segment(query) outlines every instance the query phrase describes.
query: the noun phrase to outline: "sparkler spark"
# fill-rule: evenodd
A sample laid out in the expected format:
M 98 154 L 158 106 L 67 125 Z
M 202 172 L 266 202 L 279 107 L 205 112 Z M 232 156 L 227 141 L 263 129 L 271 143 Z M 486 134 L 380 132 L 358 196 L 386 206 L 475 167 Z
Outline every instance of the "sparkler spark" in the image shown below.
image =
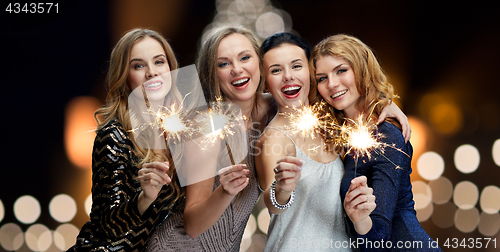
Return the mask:
M 221 97 L 217 97 L 216 102 L 212 103 L 212 107 L 204 112 L 199 112 L 200 117 L 199 115 L 195 120 L 197 127 L 197 132 L 204 135 L 204 139 L 201 143 L 208 143 L 213 144 L 219 139 L 224 140 L 226 135 L 233 135 L 234 133 L 232 124 L 237 120 L 239 115 L 238 111 L 232 108 L 233 103 L 223 103 Z
M 182 113 L 183 110 L 182 105 L 177 106 L 174 102 L 170 107 L 161 106 L 156 112 L 150 108 L 148 109 L 148 113 L 156 117 L 154 121 L 153 121 L 151 126 L 156 129 L 161 129 L 162 133 L 161 134 L 165 136 L 165 140 L 168 137 L 172 138 L 175 141 L 181 141 L 183 136 L 191 136 L 195 131 L 190 125 L 190 120 L 187 120 Z
M 290 108 L 292 112 L 288 113 L 284 112 L 282 113 L 285 117 L 289 119 L 290 125 L 284 127 L 289 130 L 293 133 L 301 133 L 302 136 L 305 137 L 309 135 L 312 139 L 315 139 L 316 133 L 320 133 L 320 130 L 326 126 L 324 118 L 328 117 L 330 115 L 321 115 L 326 102 L 320 102 L 310 106 L 302 106 L 299 108 L 294 107 Z

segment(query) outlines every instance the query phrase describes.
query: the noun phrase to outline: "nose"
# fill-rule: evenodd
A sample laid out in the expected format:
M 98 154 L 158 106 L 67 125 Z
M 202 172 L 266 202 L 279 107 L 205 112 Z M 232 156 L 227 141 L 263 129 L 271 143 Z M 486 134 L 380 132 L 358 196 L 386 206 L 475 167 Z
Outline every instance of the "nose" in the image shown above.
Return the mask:
M 328 79 L 328 88 L 330 89 L 334 89 L 338 87 L 339 87 L 340 83 L 338 80 L 339 79 L 334 78 L 333 76 L 329 76 Z
M 284 71 L 283 74 L 283 82 L 285 82 L 290 81 L 294 79 L 293 74 L 292 76 L 291 71 L 287 70 L 282 70 Z
M 159 75 L 158 71 L 156 71 L 156 69 L 150 67 L 146 73 L 146 78 L 149 78 L 147 79 L 155 77 Z
M 239 63 L 233 63 L 233 68 L 231 69 L 231 73 L 234 75 L 238 75 L 243 72 L 243 68 L 241 64 Z

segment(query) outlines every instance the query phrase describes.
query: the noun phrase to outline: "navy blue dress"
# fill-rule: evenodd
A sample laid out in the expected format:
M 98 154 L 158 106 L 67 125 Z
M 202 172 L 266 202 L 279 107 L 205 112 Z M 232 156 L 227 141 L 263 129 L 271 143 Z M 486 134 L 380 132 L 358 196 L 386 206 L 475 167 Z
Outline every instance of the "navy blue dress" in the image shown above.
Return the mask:
M 356 167 L 356 176 L 366 175 L 369 186 L 373 188 L 377 206 L 370 216 L 373 223 L 372 229 L 366 235 L 360 235 L 355 232 L 352 222 L 348 219 L 348 224 L 357 243 L 362 251 L 442 251 L 423 229 L 416 217 L 414 205 L 410 175 L 412 171 L 411 167 L 412 147 L 410 143 L 405 143 L 401 131 L 394 125 L 386 121 L 379 125 L 378 131 L 384 135 L 379 141 L 399 149 L 399 151 L 391 147 L 385 147 L 384 153 L 372 151 L 372 156 L 370 160 L 365 156 L 358 158 L 357 165 L 352 154 L 347 155 L 344 161 L 345 173 L 341 183 L 341 196 L 343 201 L 350 185 L 351 180 L 355 177 L 355 165 Z

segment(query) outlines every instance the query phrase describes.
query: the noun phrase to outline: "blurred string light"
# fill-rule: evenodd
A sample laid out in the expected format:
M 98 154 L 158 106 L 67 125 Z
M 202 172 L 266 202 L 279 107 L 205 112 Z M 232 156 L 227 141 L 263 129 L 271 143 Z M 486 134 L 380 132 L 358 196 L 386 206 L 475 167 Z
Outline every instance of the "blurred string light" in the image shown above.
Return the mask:
M 49 211 L 51 216 L 57 221 L 61 223 L 69 222 L 73 219 L 77 212 L 77 208 L 76 203 L 74 199 L 68 195 L 64 194 L 61 194 L 56 196 L 50 201 L 49 206 Z
M 476 147 L 473 146 L 468 144 L 466 144 L 457 148 L 454 155 L 454 160 L 456 168 L 461 172 L 465 174 L 471 173 L 476 171 L 479 166 L 480 160 L 480 156 L 479 152 Z
M 91 209 L 92 205 L 92 194 L 90 194 L 86 199 L 84 203 L 85 212 L 90 216 Z
M 459 230 L 464 233 L 469 233 L 475 230 L 477 227 L 479 223 L 479 211 L 475 208 L 472 208 L 468 209 L 458 209 L 455 213 L 455 227 Z
M 5 211 L 4 206 L 1 200 L 0 201 L 0 221 L 1 223 L 4 217 L 5 213 Z
M 270 216 L 268 212 L 267 208 L 263 208 L 259 213 L 257 219 L 258 227 L 261 232 L 265 234 L 267 234 L 269 224 L 270 220 Z
M 492 149 L 492 156 L 494 161 L 497 166 L 500 166 L 500 139 L 497 139 L 494 143 Z
M 31 226 L 26 230 L 25 238 L 26 244 L 32 251 L 46 251 L 52 244 L 52 234 L 50 230 L 45 226 L 41 224 L 35 224 Z
M 41 208 L 39 203 L 38 200 L 31 196 L 27 195 L 23 196 L 22 196 L 15 201 L 14 206 L 14 214 L 18 221 L 24 224 L 31 224 L 35 222 L 39 217 L 41 213 Z
M 500 215 L 498 212 L 493 214 L 489 214 L 484 212 L 482 212 L 480 216 L 480 221 L 478 226 L 478 230 L 482 235 L 487 236 L 493 236 L 499 232 L 500 228 Z
M 439 178 L 443 174 L 444 170 L 444 161 L 442 157 L 438 154 L 434 152 L 426 152 L 419 157 L 417 163 L 417 169 L 420 176 L 425 179 L 431 181 Z
M 446 203 L 449 202 L 453 194 L 453 186 L 450 180 L 445 177 L 441 176 L 441 177 L 435 180 L 429 182 L 428 184 L 432 192 L 432 199 L 433 203 L 441 205 Z
M 71 224 L 63 224 L 59 226 L 58 226 L 54 232 L 54 243 L 56 247 L 62 251 L 65 251 L 70 248 L 74 244 L 76 240 L 76 236 L 77 236 L 79 232 L 78 228 Z
M 3 225 L 0 229 L 0 244 L 3 249 L 7 251 L 17 251 L 23 245 L 24 241 L 24 234 L 22 230 L 17 224 L 12 223 L 8 223 Z
M 251 214 L 248 221 L 243 234 L 242 241 L 240 246 L 240 250 L 244 251 L 248 250 L 252 243 L 252 236 L 255 232 L 257 228 L 257 222 L 253 214 Z
M 484 188 L 481 193 L 480 202 L 480 206 L 483 212 L 490 214 L 498 213 L 500 210 L 500 190 L 497 186 L 491 185 Z
M 415 202 L 414 208 L 417 210 L 426 208 L 430 203 L 431 205 L 432 196 L 432 192 L 430 187 L 425 182 L 421 181 L 413 181 L 412 186 L 413 198 Z
M 457 207 L 451 202 L 447 202 L 447 203 L 440 205 L 435 205 L 433 214 L 431 218 L 433 223 L 437 226 L 444 229 L 453 226 L 454 222 L 454 218 Z
M 96 98 L 87 96 L 82 96 L 80 97 L 76 97 L 69 101 L 66 107 L 65 118 L 65 124 L 64 139 L 67 156 L 74 165 L 80 168 L 91 168 L 91 159 L 93 142 L 96 135 L 94 130 L 98 127 L 93 115 L 97 108 L 101 106 L 101 104 Z
M 211 23 L 205 27 L 202 37 L 202 43 L 206 39 L 213 29 L 222 25 L 241 25 L 253 31 L 262 39 L 266 38 L 271 35 L 278 32 L 291 31 L 292 25 L 292 20 L 290 15 L 286 11 L 273 7 L 269 0 L 216 0 L 216 13 Z
M 473 183 L 469 181 L 462 181 L 455 186 L 455 189 L 453 195 L 453 200 L 456 206 L 461 209 L 466 210 L 474 208 L 478 201 L 478 198 L 479 194 L 477 186 Z

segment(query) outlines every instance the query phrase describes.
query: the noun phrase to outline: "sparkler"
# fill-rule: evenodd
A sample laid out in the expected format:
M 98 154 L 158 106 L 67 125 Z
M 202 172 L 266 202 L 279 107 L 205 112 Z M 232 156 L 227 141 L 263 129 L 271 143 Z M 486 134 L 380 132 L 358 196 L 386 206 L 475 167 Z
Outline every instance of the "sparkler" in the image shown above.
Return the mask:
M 326 103 L 323 101 L 310 106 L 303 106 L 299 108 L 292 108 L 292 113 L 281 113 L 290 120 L 290 125 L 285 127 L 294 133 L 301 133 L 304 137 L 309 136 L 314 139 L 317 133 L 321 134 L 325 140 L 327 146 L 337 146 L 346 150 L 345 155 L 352 153 L 355 159 L 355 175 L 356 177 L 357 160 L 361 157 L 366 156 L 370 161 L 373 152 L 384 157 L 397 168 L 401 168 L 384 155 L 386 147 L 390 147 L 403 153 L 409 157 L 409 155 L 394 146 L 396 144 L 387 144 L 380 141 L 385 136 L 377 130 L 377 125 L 370 119 L 365 122 L 363 113 L 356 119 L 345 118 L 346 122 L 341 127 L 338 123 L 335 117 L 325 110 Z
M 346 123 L 340 127 L 340 142 L 345 149 L 347 149 L 345 155 L 352 153 L 355 159 L 355 172 L 354 176 L 356 176 L 358 158 L 365 156 L 370 160 L 373 152 L 383 157 L 395 166 L 398 170 L 400 167 L 384 155 L 386 146 L 392 148 L 403 153 L 408 157 L 410 156 L 400 149 L 395 147 L 395 144 L 387 144 L 380 141 L 385 136 L 377 130 L 377 125 L 373 122 L 371 118 L 365 122 L 363 113 L 361 114 L 354 120 L 346 117 Z
M 236 164 L 235 163 L 231 150 L 227 141 L 227 135 L 234 135 L 235 131 L 233 128 L 237 125 L 234 124 L 241 118 L 239 110 L 233 108 L 233 103 L 222 103 L 222 97 L 217 97 L 215 102 L 213 102 L 211 108 L 204 112 L 199 112 L 200 116 L 196 118 L 196 124 L 200 126 L 195 130 L 204 135 L 204 139 L 200 142 L 205 146 L 214 144 L 217 140 L 224 140 L 232 165 Z
M 323 101 L 315 104 L 311 106 L 302 106 L 298 108 L 294 107 L 290 108 L 292 112 L 288 113 L 284 112 L 280 113 L 289 119 L 290 125 L 286 125 L 285 128 L 289 130 L 293 133 L 301 133 L 302 137 L 310 136 L 313 140 L 316 136 L 316 133 L 320 133 L 320 130 L 326 126 L 326 121 L 323 119 L 329 116 L 330 114 L 322 115 L 323 107 L 325 106 L 325 102 Z

